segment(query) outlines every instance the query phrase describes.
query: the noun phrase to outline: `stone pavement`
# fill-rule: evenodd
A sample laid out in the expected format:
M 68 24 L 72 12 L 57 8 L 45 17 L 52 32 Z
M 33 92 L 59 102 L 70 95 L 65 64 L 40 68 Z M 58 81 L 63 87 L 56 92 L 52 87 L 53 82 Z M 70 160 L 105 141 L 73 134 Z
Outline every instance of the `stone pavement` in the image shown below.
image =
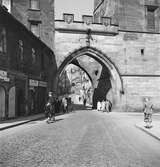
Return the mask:
M 41 114 L 31 115 L 33 116 L 21 117 L 16 119 L 8 120 L 0 122 L 0 131 L 3 130 L 17 126 L 33 121 L 45 118 L 44 114 L 42 112 Z M 158 121 L 153 121 L 152 125 L 154 125 L 150 129 L 145 127 L 145 123 L 143 122 L 137 123 L 135 126 L 141 130 L 145 132 L 155 138 L 159 140 L 160 142 L 160 122 Z
M 43 113 L 40 114 L 38 114 L 30 116 L 22 117 L 14 119 L 4 121 L 0 122 L 0 131 L 3 130 L 13 127 L 27 123 L 33 121 L 38 120 L 46 117 L 44 115 Z
M 147 128 L 145 127 L 145 123 L 143 122 L 137 123 L 136 126 L 138 128 L 150 135 L 155 138 L 159 140 L 160 142 L 160 122 L 158 121 L 153 121 L 152 126 L 151 128 Z
M 114 112 L 107 114 L 91 110 L 80 110 L 70 114 L 66 114 L 56 117 L 56 123 L 47 124 L 45 120 L 34 121 L 19 127 L 6 130 L 0 132 L 0 166 L 3 167 L 160 167 L 160 142 L 151 137 L 135 127 L 135 123 L 139 123 L 143 115 L 139 113 L 135 114 Z

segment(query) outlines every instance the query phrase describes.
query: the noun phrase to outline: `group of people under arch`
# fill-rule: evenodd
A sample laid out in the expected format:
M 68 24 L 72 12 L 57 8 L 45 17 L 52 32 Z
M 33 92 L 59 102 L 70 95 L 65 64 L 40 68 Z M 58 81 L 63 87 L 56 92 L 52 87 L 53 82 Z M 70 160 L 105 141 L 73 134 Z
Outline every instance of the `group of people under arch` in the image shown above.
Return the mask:
M 101 111 L 106 112 L 108 113 L 111 112 L 112 106 L 112 105 L 111 101 L 107 99 L 103 99 L 102 101 L 98 101 L 97 104 L 97 111 Z

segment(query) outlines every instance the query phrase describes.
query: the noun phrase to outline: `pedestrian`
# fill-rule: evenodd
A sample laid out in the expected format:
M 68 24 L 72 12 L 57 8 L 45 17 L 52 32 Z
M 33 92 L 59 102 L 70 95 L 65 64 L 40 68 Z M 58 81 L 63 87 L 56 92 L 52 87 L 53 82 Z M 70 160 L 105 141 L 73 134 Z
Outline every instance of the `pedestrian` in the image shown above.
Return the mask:
M 87 100 L 88 99 L 84 98 L 83 103 L 84 106 L 86 106 L 86 102 Z
M 62 100 L 63 112 L 64 113 L 68 112 L 67 111 L 67 101 L 65 97 L 63 97 Z
M 49 96 L 48 101 L 46 105 L 46 111 L 48 119 L 47 118 L 47 123 L 54 122 L 55 120 L 55 97 L 53 97 L 52 92 L 49 92 Z
M 72 103 L 71 98 L 70 96 L 67 100 L 67 108 L 68 112 L 72 112 Z
M 51 104 L 48 100 L 45 106 L 45 116 L 47 119 L 48 121 L 50 118 L 50 106 Z
M 57 106 L 58 108 L 57 109 L 59 114 L 61 111 L 61 99 L 59 97 L 57 101 Z
M 144 114 L 144 121 L 146 125 L 145 126 L 146 128 L 150 128 L 153 126 L 151 125 L 152 121 L 153 107 L 153 105 L 150 100 L 149 98 L 145 98 L 144 101 L 144 110 L 143 108 Z
M 55 113 L 59 113 L 59 99 L 57 97 L 55 100 Z
M 64 98 L 66 99 L 66 113 L 69 113 L 69 98 L 68 97 Z
M 101 105 L 101 109 L 104 113 L 105 111 L 105 100 L 102 100 Z
M 99 100 L 97 103 L 97 111 L 100 111 L 101 109 L 101 102 Z
M 109 107 L 110 103 L 109 105 L 109 101 L 110 100 L 106 99 L 105 104 L 105 109 L 108 114 L 109 112 Z

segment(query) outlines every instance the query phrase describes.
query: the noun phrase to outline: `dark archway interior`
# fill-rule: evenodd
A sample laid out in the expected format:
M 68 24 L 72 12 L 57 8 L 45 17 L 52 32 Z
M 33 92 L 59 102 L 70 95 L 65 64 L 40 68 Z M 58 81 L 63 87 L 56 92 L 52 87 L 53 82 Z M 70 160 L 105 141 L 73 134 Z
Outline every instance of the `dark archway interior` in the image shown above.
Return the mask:
M 96 108 L 97 106 L 97 102 L 100 101 L 106 100 L 106 96 L 108 92 L 111 88 L 110 74 L 108 68 L 106 66 L 102 66 L 102 69 L 99 80 L 98 79 L 98 84 L 96 88 L 94 89 L 93 98 L 93 108 Z

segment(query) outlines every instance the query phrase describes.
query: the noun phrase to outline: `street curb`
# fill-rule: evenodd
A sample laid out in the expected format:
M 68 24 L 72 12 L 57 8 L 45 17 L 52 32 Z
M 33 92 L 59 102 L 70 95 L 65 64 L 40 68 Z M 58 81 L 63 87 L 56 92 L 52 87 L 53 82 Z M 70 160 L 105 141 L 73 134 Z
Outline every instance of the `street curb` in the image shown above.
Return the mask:
M 135 127 L 141 130 L 154 138 L 160 141 L 160 138 L 150 132 L 146 130 L 141 127 L 140 127 L 137 125 L 135 125 Z
M 25 121 L 22 121 L 22 122 L 11 125 L 4 127 L 0 128 L 0 132 L 1 131 L 14 127 L 28 123 L 34 121 L 38 120 L 43 119 L 46 117 L 44 116 L 37 118 Z

